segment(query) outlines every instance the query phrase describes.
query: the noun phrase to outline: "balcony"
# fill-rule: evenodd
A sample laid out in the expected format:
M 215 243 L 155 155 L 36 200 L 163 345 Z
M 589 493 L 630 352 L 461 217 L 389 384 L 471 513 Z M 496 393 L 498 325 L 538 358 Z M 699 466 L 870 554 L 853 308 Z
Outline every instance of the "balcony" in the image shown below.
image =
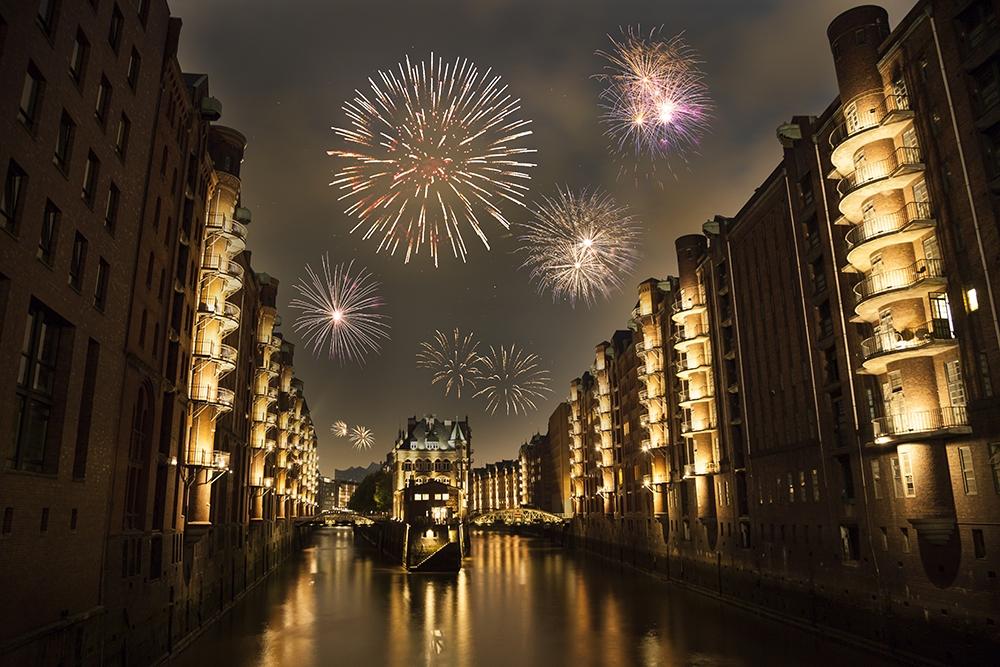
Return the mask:
M 213 341 L 200 340 L 195 342 L 192 352 L 192 356 L 197 360 L 214 363 L 217 367 L 217 372 L 219 376 L 229 373 L 235 369 L 238 356 L 237 349 L 231 346 Z
M 713 431 L 716 429 L 716 421 L 714 417 L 709 418 L 695 419 L 681 422 L 681 434 L 684 436 L 692 436 Z
M 852 173 L 846 176 L 839 182 L 837 187 L 841 197 L 839 208 L 844 217 L 853 222 L 859 222 L 862 218 L 862 204 L 874 195 L 890 190 L 900 190 L 910 185 L 920 177 L 924 169 L 923 159 L 919 147 L 899 147 L 888 158 L 863 163 Z
M 696 373 L 709 372 L 712 366 L 707 362 L 681 359 L 676 362 L 676 375 L 680 378 L 686 378 Z
M 221 335 L 224 336 L 239 327 L 241 310 L 238 306 L 220 298 L 215 298 L 199 302 L 198 313 L 206 317 L 199 320 L 199 324 L 204 321 L 214 320 L 220 322 Z
M 682 322 L 687 316 L 704 312 L 706 307 L 704 289 L 699 285 L 697 288 L 684 290 L 680 290 L 680 297 L 671 306 L 672 313 L 671 318 L 676 323 Z
M 714 394 L 710 386 L 702 389 L 694 390 L 688 388 L 679 390 L 678 395 L 679 404 L 683 407 L 689 407 L 697 403 L 714 399 Z
M 673 348 L 678 351 L 683 351 L 693 345 L 703 343 L 707 341 L 709 336 L 709 328 L 700 324 L 688 324 L 680 327 L 673 335 Z
M 188 466 L 206 468 L 213 468 L 219 470 L 228 470 L 230 465 L 231 457 L 230 452 L 219 450 L 202 450 L 196 449 L 193 451 L 189 451 L 185 457 L 184 464 Z
M 206 254 L 203 258 L 202 269 L 203 273 L 213 278 L 217 278 L 224 283 L 226 291 L 230 293 L 234 292 L 240 289 L 243 284 L 244 272 L 242 265 L 222 255 L 214 254 Z
M 944 437 L 956 434 L 971 434 L 965 406 L 948 406 L 933 410 L 908 412 L 879 418 L 872 421 L 876 445 L 890 444 L 909 439 Z
M 217 214 L 208 216 L 206 223 L 206 234 L 210 238 L 214 235 L 218 235 L 226 238 L 229 242 L 229 248 L 232 254 L 236 254 L 244 249 L 248 231 L 247 226 L 234 219 L 224 215 Z
M 907 95 L 889 95 L 876 104 L 865 109 L 858 108 L 855 116 L 836 127 L 830 136 L 831 154 L 831 162 L 840 174 L 847 174 L 854 168 L 853 157 L 859 148 L 869 143 L 894 137 L 901 130 L 900 123 L 910 120 L 913 116 Z
M 850 266 L 859 271 L 863 272 L 871 270 L 871 254 L 889 245 L 914 242 L 936 225 L 928 202 L 912 202 L 890 214 L 875 216 L 851 228 L 845 235 L 848 249 L 847 260 Z
M 191 385 L 189 392 L 189 396 L 190 400 L 199 402 L 214 406 L 221 411 L 227 411 L 232 409 L 234 401 L 234 392 L 228 389 L 223 388 L 207 384 Z
M 683 469 L 683 476 L 685 479 L 693 477 L 697 474 L 696 471 L 696 466 L 693 464 L 684 464 Z
M 942 259 L 925 259 L 901 268 L 868 273 L 853 289 L 856 296 L 855 315 L 851 322 L 874 321 L 878 316 L 878 312 L 888 304 L 899 300 L 924 297 L 929 292 L 939 290 L 947 284 Z
M 865 339 L 861 344 L 864 373 L 876 375 L 885 373 L 887 364 L 909 358 L 928 355 L 933 355 L 958 346 L 948 320 L 939 319 L 900 331 L 895 330 Z

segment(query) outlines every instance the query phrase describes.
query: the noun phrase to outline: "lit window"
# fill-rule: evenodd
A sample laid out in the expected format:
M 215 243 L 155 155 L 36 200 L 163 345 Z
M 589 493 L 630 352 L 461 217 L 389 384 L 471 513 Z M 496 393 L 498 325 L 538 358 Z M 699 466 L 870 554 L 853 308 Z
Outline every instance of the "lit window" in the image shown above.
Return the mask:
M 971 447 L 967 446 L 960 446 L 958 449 L 960 468 L 962 476 L 964 491 L 966 495 L 977 495 L 978 489 L 973 464 Z
M 908 498 L 915 497 L 915 485 L 910 454 L 909 452 L 899 452 L 899 465 L 904 494 Z
M 971 313 L 977 311 L 979 307 L 977 291 L 976 288 L 970 288 L 965 291 L 966 310 Z

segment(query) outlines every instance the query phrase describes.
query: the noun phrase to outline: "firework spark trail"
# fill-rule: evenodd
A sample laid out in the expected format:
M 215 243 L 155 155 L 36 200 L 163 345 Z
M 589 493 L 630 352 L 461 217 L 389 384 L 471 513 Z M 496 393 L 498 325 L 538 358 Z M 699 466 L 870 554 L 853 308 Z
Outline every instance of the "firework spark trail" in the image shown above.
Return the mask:
M 450 337 L 437 329 L 433 340 L 421 342 L 421 348 L 416 357 L 417 368 L 426 368 L 433 371 L 432 384 L 445 383 L 445 397 L 454 389 L 457 397 L 461 397 L 462 390 L 467 385 L 473 390 L 481 373 L 479 366 L 481 358 L 477 352 L 478 342 L 471 332 L 463 336 L 458 328 L 455 328 Z
M 573 193 L 568 190 L 559 189 L 557 198 L 546 197 L 536 206 L 532 216 L 527 222 L 517 225 L 518 251 L 525 257 L 521 268 L 526 268 L 539 293 L 551 292 L 554 300 L 565 298 L 573 305 L 580 299 L 590 306 L 599 295 L 609 296 L 611 292 L 624 286 L 623 279 L 633 271 L 638 260 L 643 231 L 642 225 L 609 195 L 600 191 Z
M 347 423 L 342 420 L 337 420 L 331 427 L 331 432 L 337 437 L 347 437 L 349 433 L 349 428 Z
M 645 155 L 653 159 L 674 156 L 684 159 L 695 149 L 709 128 L 713 107 L 696 52 L 686 42 L 680 34 L 665 40 L 656 28 L 646 33 L 630 27 L 618 38 L 610 37 L 612 49 L 596 52 L 608 61 L 604 72 L 596 77 L 607 83 L 600 100 L 604 111 L 602 119 L 607 127 L 606 134 L 611 141 L 614 152 L 623 157 L 630 153 L 638 157 Z
M 484 396 L 486 403 L 486 410 L 491 414 L 495 414 L 498 409 L 503 408 L 507 414 L 527 414 L 528 410 L 537 410 L 535 401 L 545 397 L 551 390 L 549 384 L 551 377 L 549 372 L 541 367 L 537 355 L 525 352 L 515 345 L 506 346 L 502 345 L 498 348 L 490 347 L 490 353 L 482 358 L 482 370 L 481 389 L 475 393 L 474 397 Z
M 436 267 L 438 263 L 438 245 L 444 237 L 456 258 L 466 261 L 467 249 L 462 227 L 469 226 L 487 249 L 491 247 L 480 219 L 491 218 L 507 229 L 510 225 L 502 209 L 507 203 L 524 207 L 529 168 L 537 166 L 522 157 L 536 151 L 521 144 L 532 132 L 526 128 L 532 121 L 520 119 L 521 101 L 513 97 L 492 69 L 482 72 L 466 58 L 447 63 L 431 52 L 429 62 L 412 63 L 408 57 L 393 70 L 380 71 L 368 80 L 370 92 L 355 91 L 355 97 L 342 105 L 349 127 L 332 129 L 347 146 L 327 153 L 345 161 L 330 184 L 343 191 L 339 199 L 348 202 L 346 213 L 358 219 L 351 232 L 364 228 L 364 238 L 380 237 L 378 249 L 393 254 L 404 245 L 406 263 L 426 244 Z
M 321 272 L 314 271 L 310 265 L 306 266 L 307 278 L 301 278 L 294 286 L 301 297 L 290 301 L 290 308 L 302 311 L 293 324 L 295 331 L 302 333 L 316 356 L 326 347 L 330 359 L 353 360 L 363 364 L 366 353 L 379 353 L 381 340 L 388 340 L 388 316 L 378 311 L 385 305 L 378 293 L 380 285 L 366 268 L 353 272 L 353 262 L 331 266 L 328 255 L 323 255 Z
M 373 431 L 367 427 L 359 425 L 352 428 L 350 432 L 350 436 L 354 449 L 359 450 L 364 450 L 371 449 L 374 445 L 375 441 Z

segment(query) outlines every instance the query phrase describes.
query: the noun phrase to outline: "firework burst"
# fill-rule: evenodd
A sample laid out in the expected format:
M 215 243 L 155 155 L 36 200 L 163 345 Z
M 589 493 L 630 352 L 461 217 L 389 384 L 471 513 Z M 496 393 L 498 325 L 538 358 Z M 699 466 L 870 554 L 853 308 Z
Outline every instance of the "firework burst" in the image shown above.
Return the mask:
M 354 449 L 361 450 L 371 449 L 375 442 L 373 431 L 367 427 L 359 425 L 352 428 L 350 432 L 350 436 Z
M 349 433 L 349 428 L 347 423 L 342 420 L 337 420 L 331 427 L 331 431 L 333 435 L 340 438 L 347 437 Z
M 655 159 L 675 155 L 683 159 L 695 149 L 708 129 L 713 107 L 699 64 L 698 56 L 680 35 L 665 40 L 657 28 L 645 33 L 630 27 L 617 38 L 611 37 L 611 50 L 596 52 L 608 61 L 604 72 L 597 77 L 607 84 L 601 96 L 606 133 L 616 154 L 624 156 L 630 153 Z
M 432 384 L 445 383 L 445 397 L 454 389 L 456 397 L 460 398 L 462 390 L 467 386 L 474 390 L 476 381 L 480 376 L 480 357 L 477 350 L 479 344 L 472 333 L 463 336 L 457 327 L 449 336 L 438 330 L 432 340 L 423 342 L 416 358 L 417 368 L 426 368 L 433 371 Z
M 501 78 L 489 69 L 483 71 L 465 58 L 447 62 L 431 53 L 429 60 L 412 64 L 408 57 L 394 69 L 382 71 L 369 78 L 370 92 L 355 91 L 355 97 L 342 106 L 349 127 L 332 129 L 347 146 L 327 152 L 344 161 L 331 184 L 342 191 L 340 199 L 348 202 L 346 213 L 358 220 L 351 231 L 364 228 L 364 238 L 378 237 L 378 250 L 393 253 L 404 247 L 406 263 L 426 243 L 436 267 L 440 242 L 449 244 L 455 257 L 465 261 L 467 250 L 463 228 L 471 229 L 488 250 L 490 246 L 481 220 L 491 219 L 507 229 L 510 225 L 502 209 L 508 205 L 524 206 L 529 168 L 537 166 L 523 159 L 536 151 L 523 145 L 531 121 L 519 118 L 520 100 L 511 96 Z
M 530 410 L 537 410 L 536 402 L 550 392 L 550 373 L 540 366 L 540 361 L 537 355 L 525 352 L 515 345 L 506 346 L 502 345 L 498 348 L 490 347 L 490 353 L 482 358 L 482 370 L 481 389 L 475 393 L 474 397 L 484 396 L 486 403 L 486 410 L 493 414 L 502 407 L 507 414 L 526 414 Z
M 291 301 L 289 307 L 301 311 L 292 327 L 302 334 L 316 356 L 325 348 L 330 358 L 342 361 L 353 360 L 363 364 L 366 354 L 380 351 L 380 341 L 388 339 L 388 316 L 379 312 L 384 303 L 378 293 L 380 285 L 366 268 L 353 271 L 353 262 L 331 266 L 328 255 L 324 255 L 320 273 L 306 265 L 307 276 L 294 285 L 300 297 Z
M 519 252 L 525 257 L 521 268 L 526 268 L 539 293 L 551 292 L 554 299 L 567 298 L 573 306 L 580 299 L 590 306 L 599 295 L 608 296 L 612 290 L 623 288 L 623 278 L 631 273 L 638 260 L 643 228 L 624 206 L 619 206 L 611 196 L 599 191 L 575 193 L 560 189 L 556 198 L 544 198 L 528 221 L 517 226 Z

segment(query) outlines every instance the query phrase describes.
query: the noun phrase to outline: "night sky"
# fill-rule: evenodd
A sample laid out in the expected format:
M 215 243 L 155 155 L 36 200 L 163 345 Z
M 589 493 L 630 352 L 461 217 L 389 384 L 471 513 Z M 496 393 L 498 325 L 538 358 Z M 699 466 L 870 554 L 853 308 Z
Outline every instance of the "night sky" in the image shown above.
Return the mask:
M 315 266 L 325 250 L 336 262 L 355 258 L 378 276 L 391 320 L 391 341 L 363 367 L 314 358 L 304 345 L 296 350 L 296 374 L 305 381 L 306 395 L 319 435 L 321 472 L 383 459 L 408 415 L 469 416 L 477 464 L 516 455 L 518 445 L 537 431 L 544 432 L 553 407 L 568 394 L 568 383 L 591 365 L 594 345 L 626 325 L 640 280 L 675 273 L 674 238 L 699 231 L 702 222 L 716 214 L 733 215 L 776 164 L 781 152 L 773 130 L 794 115 L 819 114 L 835 96 L 835 79 L 825 31 L 830 19 L 859 0 L 658 0 L 470 0 L 405 2 L 401 0 L 170 0 L 171 13 L 184 19 L 179 58 L 184 71 L 208 73 L 211 93 L 223 102 L 222 123 L 243 131 L 249 142 L 242 173 L 244 202 L 253 212 L 250 240 L 254 268 L 280 279 L 279 302 L 286 337 L 296 342 L 288 301 L 307 261 Z M 627 291 L 590 307 L 558 304 L 536 294 L 513 253 L 514 242 L 496 223 L 486 227 L 493 251 L 470 239 L 468 264 L 463 264 L 442 247 L 441 267 L 435 271 L 425 251 L 405 266 L 401 256 L 375 255 L 376 242 L 347 234 L 351 224 L 329 183 L 338 164 L 324 152 L 338 143 L 329 127 L 345 123 L 340 105 L 378 69 L 391 67 L 408 55 L 419 60 L 431 51 L 448 59 L 463 56 L 502 75 L 523 104 L 522 116 L 534 120 L 532 143 L 537 149 L 530 201 L 560 185 L 606 188 L 641 217 L 647 228 L 647 248 Z M 608 34 L 635 24 L 661 26 L 667 35 L 683 31 L 690 45 L 699 50 L 716 110 L 713 128 L 699 152 L 662 183 L 619 180 L 599 122 L 598 96 L 601 84 L 591 78 L 604 64 L 594 51 L 608 46 Z M 414 357 L 421 340 L 454 327 L 474 330 L 485 344 L 516 343 L 540 355 L 553 376 L 552 393 L 532 415 L 485 415 L 480 398 L 444 399 L 441 385 L 431 387 L 429 371 L 415 368 Z M 328 432 L 336 418 L 375 429 L 376 448 L 358 453 Z M 913 0 L 884 0 L 894 26 Z M 508 207 L 512 220 L 527 214 Z

